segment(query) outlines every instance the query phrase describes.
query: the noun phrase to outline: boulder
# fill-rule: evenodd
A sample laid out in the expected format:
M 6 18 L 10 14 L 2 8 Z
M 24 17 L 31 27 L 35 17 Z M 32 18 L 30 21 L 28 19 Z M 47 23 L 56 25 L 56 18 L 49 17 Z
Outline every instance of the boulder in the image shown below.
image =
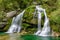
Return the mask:
M 8 12 L 6 16 L 8 18 L 10 18 L 16 15 L 17 13 L 17 11 L 10 11 L 12 12 Z

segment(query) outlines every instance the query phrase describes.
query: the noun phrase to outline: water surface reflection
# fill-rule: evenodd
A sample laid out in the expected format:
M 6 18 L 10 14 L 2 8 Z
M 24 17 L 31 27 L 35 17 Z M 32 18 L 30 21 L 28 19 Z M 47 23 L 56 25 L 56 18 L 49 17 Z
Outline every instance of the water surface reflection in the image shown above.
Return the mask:
M 33 35 L 21 35 L 17 33 L 16 35 L 16 33 L 10 34 L 6 34 L 2 33 L 4 34 L 0 34 L 0 40 L 60 40 L 60 37 L 53 37 L 49 36 L 51 37 L 47 36 L 49 37 L 44 37 Z

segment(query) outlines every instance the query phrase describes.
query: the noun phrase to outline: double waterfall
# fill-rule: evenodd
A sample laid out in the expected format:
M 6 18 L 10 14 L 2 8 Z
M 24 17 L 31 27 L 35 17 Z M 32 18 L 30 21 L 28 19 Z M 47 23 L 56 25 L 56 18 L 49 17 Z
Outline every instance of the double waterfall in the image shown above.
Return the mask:
M 36 6 L 36 8 L 38 15 L 38 29 L 36 33 L 34 33 L 35 35 L 44 36 L 50 36 L 50 32 L 51 32 L 50 28 L 49 21 L 48 17 L 47 17 L 45 9 L 42 8 L 38 6 Z M 41 28 L 41 16 L 42 12 L 44 12 L 45 18 L 45 20 L 43 28 Z
M 50 29 L 49 20 L 46 14 L 46 13 L 45 9 L 41 8 L 40 6 L 36 6 L 36 7 L 35 11 L 36 9 L 35 13 L 33 14 L 36 15 L 36 10 L 37 11 L 38 15 L 37 18 L 38 16 L 38 28 L 36 33 L 34 33 L 34 35 L 45 36 L 49 36 L 50 34 Z M 12 33 L 17 32 L 18 34 L 21 30 L 22 24 L 22 18 L 25 11 L 24 9 L 24 11 L 20 13 L 20 14 L 15 17 L 14 16 L 10 27 L 6 33 Z M 41 19 L 42 15 L 41 17 L 42 12 L 43 12 L 45 16 L 45 20 L 43 28 L 41 26 Z

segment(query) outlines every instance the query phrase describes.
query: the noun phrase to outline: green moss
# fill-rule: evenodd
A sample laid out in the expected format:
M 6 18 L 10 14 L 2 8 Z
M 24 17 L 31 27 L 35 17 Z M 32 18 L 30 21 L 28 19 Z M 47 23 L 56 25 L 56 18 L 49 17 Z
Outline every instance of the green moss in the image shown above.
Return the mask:
M 1 22 L 5 17 L 6 19 L 6 12 L 8 12 L 14 10 L 19 10 L 17 9 L 21 10 L 25 9 L 26 10 L 24 14 L 23 21 L 25 21 L 33 24 L 37 24 L 37 18 L 36 16 L 34 20 L 33 18 L 33 12 L 34 14 L 36 4 L 38 4 L 40 4 L 42 8 L 46 9 L 47 15 L 49 17 L 50 23 L 51 26 L 54 31 L 60 32 L 60 28 L 59 30 L 60 26 L 59 28 L 60 24 L 60 0 L 0 0 L 0 17 L 1 21 L 0 19 Z M 4 30 L 8 30 L 8 28 L 9 28 L 11 24 L 12 18 L 8 19 L 6 27 L 5 26 Z M 42 13 L 42 26 L 44 23 L 44 15 Z M 29 25 L 30 24 L 25 24 L 27 23 L 23 24 L 23 26 L 28 27 Z M 34 2 L 36 3 L 35 5 Z M 54 26 L 53 27 L 53 25 L 54 25 Z
M 60 28 L 59 30 L 60 26 L 60 9 L 58 9 L 56 10 L 51 13 L 49 19 L 50 17 L 50 23 L 52 27 L 53 30 L 59 32 L 60 32 Z M 53 27 L 53 25 L 54 25 L 54 26 Z

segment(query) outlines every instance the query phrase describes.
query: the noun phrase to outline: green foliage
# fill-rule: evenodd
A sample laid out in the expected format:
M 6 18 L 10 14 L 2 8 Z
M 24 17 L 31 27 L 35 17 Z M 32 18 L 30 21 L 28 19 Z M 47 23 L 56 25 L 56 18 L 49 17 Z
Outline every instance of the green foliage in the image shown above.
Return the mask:
M 12 19 L 11 17 L 10 19 L 8 19 L 6 27 L 2 30 L 7 31 L 11 25 Z
M 16 1 L 21 5 L 19 6 L 22 10 L 23 9 L 27 7 L 32 4 L 32 0 L 19 0 L 21 1 L 18 0 Z
M 60 9 L 55 10 L 54 12 L 52 12 L 50 17 L 52 21 L 53 21 L 58 24 L 60 24 Z M 54 14 L 54 15 L 53 16 L 53 14 Z
M 5 17 L 6 17 L 6 16 L 5 12 L 1 11 L 0 12 L 0 18 L 4 19 L 3 18 Z
M 50 20 L 52 28 L 54 31 L 60 32 L 60 28 L 59 30 L 60 26 L 60 9 L 58 9 L 54 11 L 50 14 Z M 53 27 L 53 25 L 54 25 L 54 26 Z
M 25 20 L 29 20 L 33 19 L 33 15 L 34 9 L 33 7 L 28 7 L 30 8 L 27 8 L 25 12 L 24 17 Z
M 26 28 L 31 25 L 28 25 L 30 24 L 25 23 L 22 24 L 23 28 L 27 29 Z
M 26 10 L 24 14 L 23 21 L 26 21 L 30 23 L 35 24 L 36 23 L 37 25 L 37 18 L 35 19 L 33 19 L 33 14 L 35 10 L 35 6 L 38 4 L 40 4 L 42 8 L 43 7 L 45 9 L 46 9 L 47 14 L 50 20 L 50 24 L 52 28 L 52 30 L 59 32 L 60 32 L 60 28 L 59 30 L 60 26 L 60 11 L 59 13 L 60 9 L 60 0 L 0 0 L 0 18 L 2 21 L 5 17 L 6 19 L 6 12 L 12 11 L 15 10 L 19 10 L 17 9 L 21 10 L 25 9 Z M 7 22 L 8 24 L 4 29 L 4 30 L 8 29 L 11 23 L 11 19 L 10 18 Z M 28 27 L 30 25 L 25 23 L 23 25 L 24 27 Z M 42 13 L 42 19 L 43 19 L 44 19 L 44 15 Z M 42 25 L 44 23 L 43 20 L 42 20 Z

